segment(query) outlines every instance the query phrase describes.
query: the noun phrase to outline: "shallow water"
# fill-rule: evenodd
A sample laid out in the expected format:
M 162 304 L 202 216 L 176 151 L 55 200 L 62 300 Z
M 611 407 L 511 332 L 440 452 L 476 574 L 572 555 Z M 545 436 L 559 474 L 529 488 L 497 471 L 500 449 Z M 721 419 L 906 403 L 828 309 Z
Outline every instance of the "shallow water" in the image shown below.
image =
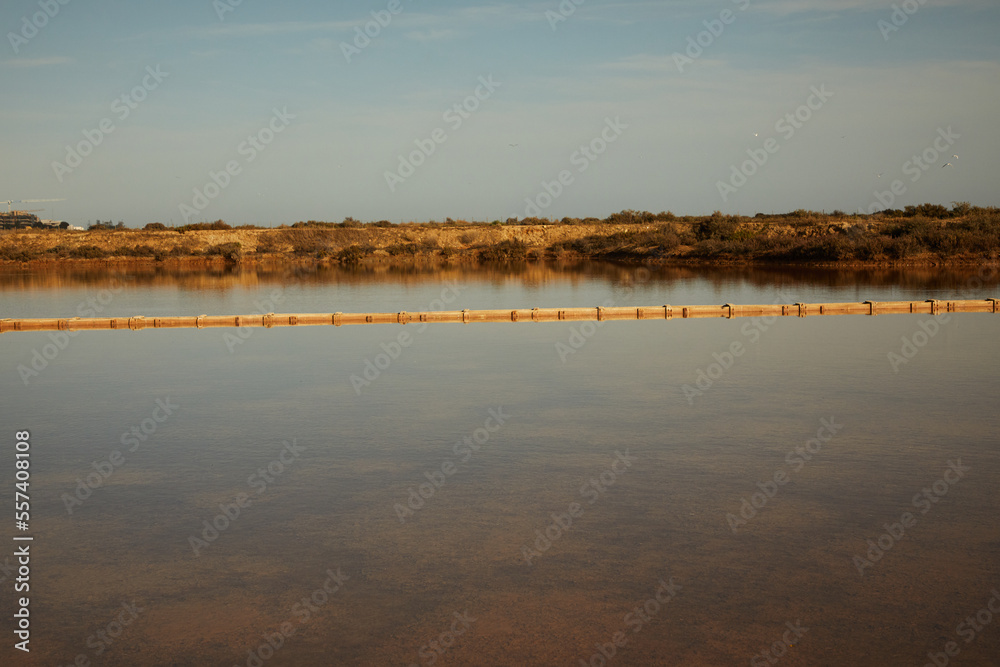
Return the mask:
M 961 665 L 991 665 L 1000 653 L 1000 616 L 981 612 L 1000 588 L 998 315 L 901 316 L 635 322 L 324 327 L 298 329 L 87 332 L 56 341 L 47 334 L 6 334 L 0 339 L 1 417 L 11 444 L 18 429 L 31 431 L 31 654 L 10 647 L 14 594 L 5 582 L 0 602 L 7 641 L 0 651 L 3 664 L 70 664 L 81 655 L 94 665 L 545 665 L 614 664 L 769 664 L 763 651 L 784 665 L 923 665 L 954 640 Z M 600 265 L 502 267 L 458 270 L 151 272 L 16 272 L 0 274 L 0 317 L 72 316 L 91 308 L 107 315 L 422 310 L 426 309 L 846 301 L 1000 296 L 995 277 L 982 287 L 974 273 L 643 269 Z M 13 504 L 14 460 L 6 456 L 0 503 Z M 28 374 L 36 350 L 47 364 Z

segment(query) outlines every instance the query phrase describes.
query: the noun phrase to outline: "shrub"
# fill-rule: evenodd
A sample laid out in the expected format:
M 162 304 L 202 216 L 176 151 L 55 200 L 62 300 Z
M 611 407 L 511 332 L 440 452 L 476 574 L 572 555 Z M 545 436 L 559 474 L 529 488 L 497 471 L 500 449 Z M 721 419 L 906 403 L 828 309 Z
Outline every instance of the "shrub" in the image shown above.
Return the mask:
M 162 223 L 158 222 L 147 223 L 143 228 L 144 230 L 155 231 L 163 231 L 168 230 L 168 227 Z
M 110 254 L 106 249 L 93 245 L 82 245 L 70 251 L 70 256 L 72 257 L 86 259 L 96 259 L 105 258 Z
M 22 262 L 27 262 L 39 256 L 38 252 L 34 250 L 9 246 L 0 248 L 0 259 Z
M 698 240 L 729 240 L 735 233 L 738 226 L 738 219 L 732 216 L 723 216 L 719 214 L 713 216 L 702 222 L 697 226 L 696 236 Z
M 204 250 L 204 255 L 209 256 L 223 256 L 227 262 L 238 263 L 242 257 L 243 254 L 240 242 L 232 242 L 228 243 L 210 246 Z
M 130 248 L 124 248 L 121 250 L 121 254 L 129 256 L 152 256 L 156 254 L 156 252 L 154 248 L 148 245 L 137 245 Z
M 374 252 L 374 248 L 369 245 L 363 246 L 355 244 L 340 251 L 336 257 L 341 263 L 349 265 L 354 265 L 359 263 Z
M 398 244 L 386 247 L 385 249 L 391 256 L 408 255 L 415 255 L 420 248 L 417 243 L 406 243 L 404 244 Z
M 221 219 L 211 223 L 204 222 L 202 223 L 194 223 L 175 228 L 177 232 L 182 233 L 189 231 L 223 230 L 228 230 L 233 228 Z
M 480 260 L 485 261 L 495 261 L 499 262 L 520 261 L 526 259 L 528 247 L 525 243 L 517 239 L 511 239 L 498 242 L 480 250 L 479 255 Z
M 333 230 L 319 229 L 297 228 L 298 229 L 283 230 L 273 235 L 273 243 L 283 242 L 292 246 L 292 250 L 295 254 L 304 255 L 314 255 L 325 258 L 330 252 L 333 235 L 338 233 Z
M 256 253 L 265 253 L 276 252 L 279 246 L 277 236 L 271 232 L 266 234 L 262 234 L 258 236 L 258 243 L 256 249 Z

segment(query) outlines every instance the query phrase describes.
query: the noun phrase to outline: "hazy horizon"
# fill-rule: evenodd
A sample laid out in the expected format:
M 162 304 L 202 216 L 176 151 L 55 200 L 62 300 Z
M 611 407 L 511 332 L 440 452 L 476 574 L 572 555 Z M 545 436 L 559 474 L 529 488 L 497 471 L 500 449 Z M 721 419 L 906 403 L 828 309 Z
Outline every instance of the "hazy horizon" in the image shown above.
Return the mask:
M 684 215 L 782 213 L 800 209 L 854 212 L 926 203 L 996 205 L 995 175 L 1000 169 L 1000 134 L 995 130 L 1000 77 L 999 6 L 984 0 L 939 0 L 865 3 L 860 0 L 724 0 L 716 3 L 564 1 L 467 5 L 453 1 L 382 0 L 344 7 L 303 1 L 277 6 L 223 0 L 137 6 L 105 0 L 15 0 L 0 9 L 5 44 L 0 48 L 0 75 L 5 83 L 0 200 L 64 198 L 39 204 L 39 216 L 84 225 L 93 220 L 122 220 L 131 228 L 155 221 L 170 225 L 223 219 L 232 224 L 274 225 L 302 220 L 492 220 L 537 213 L 542 217 L 599 217 L 628 208 Z

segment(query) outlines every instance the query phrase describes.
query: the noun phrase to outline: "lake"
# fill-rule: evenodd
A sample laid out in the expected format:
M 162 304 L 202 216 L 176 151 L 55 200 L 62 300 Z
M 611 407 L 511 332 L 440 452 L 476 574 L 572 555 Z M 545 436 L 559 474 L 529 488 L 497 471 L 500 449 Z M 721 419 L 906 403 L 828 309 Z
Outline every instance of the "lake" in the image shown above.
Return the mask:
M 8 333 L 0 337 L 5 451 L 0 503 L 14 505 L 17 432 L 30 437 L 30 543 L 9 541 L 2 554 L 3 664 L 48 665 L 780 665 L 995 664 L 1000 653 L 1000 377 L 1000 315 L 955 314 L 583 323 L 387 325 L 304 328 Z M 44 317 L 396 311 L 631 305 L 636 306 L 1000 298 L 996 269 L 825 270 L 530 264 L 471 268 L 250 268 L 197 272 L 144 269 L 10 270 L 0 274 L 0 317 Z M 14 650 L 15 576 L 14 549 L 30 544 L 30 654 Z

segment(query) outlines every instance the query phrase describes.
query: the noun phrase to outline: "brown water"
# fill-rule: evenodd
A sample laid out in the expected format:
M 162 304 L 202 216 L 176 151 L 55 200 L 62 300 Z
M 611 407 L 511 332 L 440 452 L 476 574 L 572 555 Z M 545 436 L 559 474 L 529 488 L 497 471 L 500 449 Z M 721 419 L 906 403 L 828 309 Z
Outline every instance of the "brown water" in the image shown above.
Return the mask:
M 1000 600 L 1000 452 L 998 315 L 957 315 L 942 323 L 923 316 L 612 322 L 585 331 L 581 323 L 353 327 L 253 331 L 244 337 L 222 330 L 83 333 L 62 341 L 43 334 L 5 334 L 0 338 L 1 416 L 12 451 L 16 430 L 31 430 L 31 654 L 14 651 L 12 578 L 3 583 L 1 664 L 68 665 L 79 657 L 93 665 L 581 665 L 923 665 L 955 641 L 949 664 L 993 665 L 1000 651 Z M 980 287 L 974 273 L 641 270 L 603 265 L 428 271 L 168 273 L 11 273 L 0 275 L 0 317 L 70 316 L 90 307 L 115 315 L 248 313 L 272 300 L 278 312 L 402 310 L 548 306 L 846 301 L 999 296 L 995 277 Z M 110 475 L 83 500 L 74 494 L 96 465 Z M 7 456 L 0 504 L 13 504 L 14 458 Z M 36 350 L 48 364 L 28 375 Z M 14 548 L 12 522 L 0 563 Z

